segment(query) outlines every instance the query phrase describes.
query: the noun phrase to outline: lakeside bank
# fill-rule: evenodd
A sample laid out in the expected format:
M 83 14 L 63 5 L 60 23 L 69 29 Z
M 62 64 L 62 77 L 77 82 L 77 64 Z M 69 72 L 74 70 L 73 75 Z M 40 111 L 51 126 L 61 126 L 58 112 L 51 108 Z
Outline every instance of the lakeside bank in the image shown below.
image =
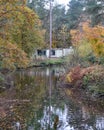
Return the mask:
M 91 97 L 94 98 L 100 98 L 104 99 L 104 66 L 98 65 L 93 66 L 95 65 L 88 67 L 84 68 L 80 66 L 78 66 L 71 68 L 69 72 L 63 77 L 62 76 L 63 80 L 61 80 L 64 87 L 66 87 L 70 90 L 74 90 L 83 92 L 83 91 Z

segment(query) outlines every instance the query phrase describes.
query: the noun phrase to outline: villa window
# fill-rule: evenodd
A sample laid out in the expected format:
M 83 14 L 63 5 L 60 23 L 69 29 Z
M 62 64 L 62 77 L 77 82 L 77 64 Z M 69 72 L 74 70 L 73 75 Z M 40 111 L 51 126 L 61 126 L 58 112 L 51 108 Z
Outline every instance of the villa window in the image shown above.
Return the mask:
M 55 50 L 51 50 L 51 55 L 55 55 Z
M 41 50 L 37 50 L 38 57 L 39 56 L 43 55 L 42 54 L 42 51 Z
M 43 50 L 42 54 L 45 56 L 46 56 L 46 50 Z

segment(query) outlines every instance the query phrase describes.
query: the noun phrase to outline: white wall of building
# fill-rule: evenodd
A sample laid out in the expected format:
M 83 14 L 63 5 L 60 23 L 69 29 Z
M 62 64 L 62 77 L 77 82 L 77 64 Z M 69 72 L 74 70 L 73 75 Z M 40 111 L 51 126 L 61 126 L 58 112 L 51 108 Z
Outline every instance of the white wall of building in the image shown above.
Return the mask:
M 50 49 L 46 50 L 46 57 L 49 58 L 49 52 L 50 54 L 49 50 Z
M 59 48 L 55 49 L 51 49 L 55 51 L 55 54 L 51 54 L 52 59 L 53 58 L 57 58 L 61 57 L 66 56 L 73 53 L 73 48 L 71 47 L 69 48 L 61 49 Z M 38 55 L 35 57 L 39 58 L 37 57 L 41 58 L 40 57 L 46 58 L 50 58 L 49 57 L 50 52 L 49 51 L 51 50 L 47 49 L 44 51 L 46 51 L 46 55 L 37 56 L 39 55 L 36 53 Z
M 63 50 L 61 48 L 60 50 L 56 50 L 56 57 L 62 57 L 63 55 Z

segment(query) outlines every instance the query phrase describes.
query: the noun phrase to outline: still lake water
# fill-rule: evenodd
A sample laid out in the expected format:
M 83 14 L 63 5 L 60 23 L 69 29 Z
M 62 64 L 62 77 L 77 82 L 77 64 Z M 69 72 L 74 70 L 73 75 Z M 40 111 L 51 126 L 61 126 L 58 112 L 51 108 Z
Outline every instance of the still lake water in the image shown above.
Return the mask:
M 6 91 L 1 93 L 0 100 L 0 109 L 1 113 L 0 118 L 0 130 L 16 130 L 17 126 L 17 130 L 21 129 L 22 130 L 104 130 L 104 112 L 102 106 L 104 105 L 101 106 L 94 101 L 92 102 L 88 101 L 88 102 L 81 101 L 79 97 L 75 96 L 67 95 L 67 93 L 71 94 L 69 90 L 65 90 L 59 87 L 58 83 L 59 77 L 59 73 L 63 74 L 65 72 L 63 68 L 61 67 L 54 67 L 56 66 L 49 68 L 33 68 L 31 69 L 18 71 L 12 74 L 7 77 L 13 85 Z

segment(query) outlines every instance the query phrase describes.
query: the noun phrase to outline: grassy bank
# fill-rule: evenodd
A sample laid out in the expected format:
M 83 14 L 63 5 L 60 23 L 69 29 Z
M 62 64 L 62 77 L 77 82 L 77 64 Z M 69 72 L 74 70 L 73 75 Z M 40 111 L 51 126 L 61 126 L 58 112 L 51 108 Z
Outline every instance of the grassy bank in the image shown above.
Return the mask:
M 50 58 L 44 59 L 36 59 L 34 62 L 33 60 L 29 66 L 33 67 L 34 65 L 36 67 L 41 66 L 39 67 L 43 66 L 56 65 L 60 65 L 65 63 L 66 61 L 66 57 L 63 57 L 59 58 L 52 58 L 48 59 Z

